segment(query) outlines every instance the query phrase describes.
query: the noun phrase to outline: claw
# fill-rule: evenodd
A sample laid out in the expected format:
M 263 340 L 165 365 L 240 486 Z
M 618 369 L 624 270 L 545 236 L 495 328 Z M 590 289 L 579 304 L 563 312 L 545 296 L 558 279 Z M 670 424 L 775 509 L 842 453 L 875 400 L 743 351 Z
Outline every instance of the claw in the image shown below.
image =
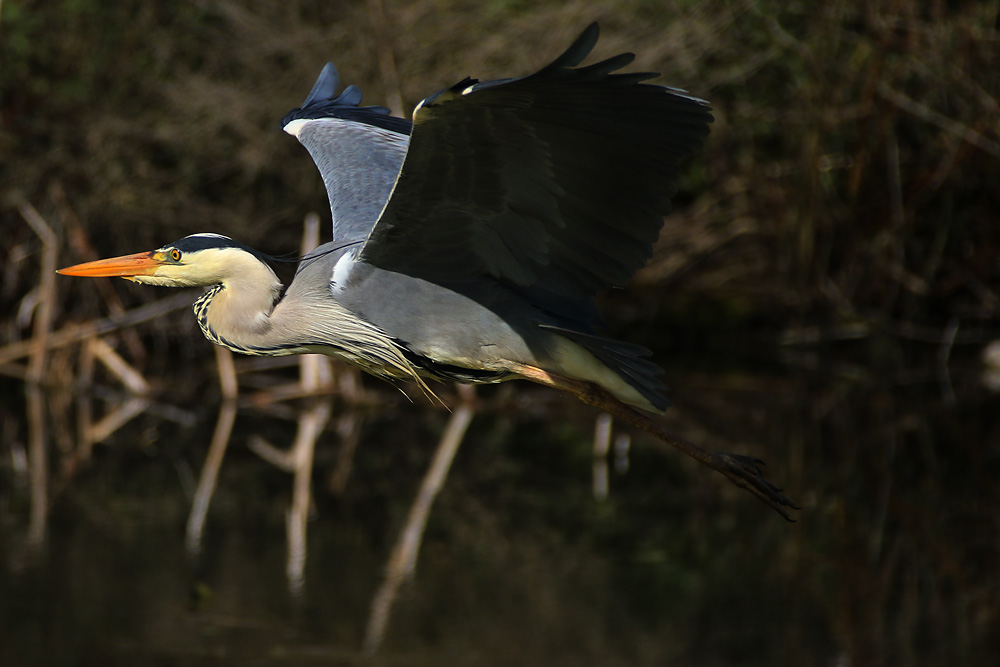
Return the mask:
M 782 493 L 782 489 L 765 478 L 759 466 L 765 465 L 764 461 L 752 457 L 722 452 L 715 452 L 715 460 L 719 465 L 715 469 L 719 471 L 738 487 L 749 492 L 778 513 L 787 521 L 796 522 L 785 510 L 785 507 L 795 510 L 802 509 Z
M 527 365 L 517 365 L 512 369 L 521 377 L 541 384 L 572 393 L 584 402 L 599 408 L 651 434 L 664 444 L 677 449 L 695 460 L 724 475 L 737 486 L 746 490 L 773 509 L 789 522 L 795 522 L 784 508 L 801 509 L 785 496 L 781 489 L 766 479 L 760 466 L 766 465 L 763 460 L 747 456 L 720 452 L 713 453 L 671 432 L 645 414 L 623 403 L 601 387 L 591 383 L 559 376 L 539 368 Z

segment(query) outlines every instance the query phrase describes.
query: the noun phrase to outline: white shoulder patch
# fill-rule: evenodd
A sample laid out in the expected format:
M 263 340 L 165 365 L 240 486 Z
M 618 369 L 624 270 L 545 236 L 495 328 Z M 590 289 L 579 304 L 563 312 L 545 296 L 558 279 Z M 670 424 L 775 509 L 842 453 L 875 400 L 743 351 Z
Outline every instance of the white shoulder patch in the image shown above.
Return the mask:
M 339 258 L 334 267 L 330 282 L 331 289 L 338 292 L 343 290 L 350 278 L 350 274 L 354 265 L 354 261 L 353 252 L 346 252 Z
M 286 124 L 283 128 L 285 132 L 298 138 L 302 130 L 307 123 L 314 122 L 314 119 L 303 119 L 295 119 Z

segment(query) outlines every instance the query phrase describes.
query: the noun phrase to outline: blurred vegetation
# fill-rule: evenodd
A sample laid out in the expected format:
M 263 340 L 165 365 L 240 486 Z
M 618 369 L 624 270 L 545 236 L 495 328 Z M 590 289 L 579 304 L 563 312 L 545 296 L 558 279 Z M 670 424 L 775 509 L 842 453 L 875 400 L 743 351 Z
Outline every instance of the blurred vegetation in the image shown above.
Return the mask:
M 273 253 L 294 252 L 302 213 L 326 208 L 320 181 L 303 149 L 277 129 L 277 119 L 301 100 L 323 61 L 335 60 L 346 81 L 360 84 L 372 104 L 401 98 L 407 110 L 426 95 L 470 73 L 483 78 L 529 72 L 559 52 L 588 20 L 599 19 L 604 29 L 597 56 L 628 50 L 638 53 L 636 68 L 663 72 L 663 80 L 711 100 L 718 118 L 705 150 L 692 161 L 678 206 L 662 237 L 659 258 L 636 282 L 642 311 L 622 314 L 619 322 L 665 314 L 674 326 L 729 326 L 866 323 L 875 327 L 941 326 L 953 316 L 981 322 L 996 313 L 1000 148 L 998 132 L 997 9 L 993 3 L 832 2 L 820 7 L 768 0 L 669 4 L 643 1 L 550 3 L 436 1 L 388 3 L 384 23 L 367 2 L 218 3 L 67 2 L 5 2 L 2 9 L 3 66 L 0 70 L 0 187 L 5 198 L 18 191 L 56 227 L 69 212 L 78 217 L 102 256 L 151 247 L 195 231 L 217 230 Z M 35 240 L 11 206 L 3 206 L 5 267 L 2 304 L 9 313 L 35 278 L 25 255 Z M 74 296 L 71 316 L 96 315 L 100 307 L 83 284 L 71 283 L 61 291 Z M 394 88 L 380 58 L 391 53 L 399 88 Z M 65 207 L 52 202 L 53 187 L 66 193 Z M 77 249 L 66 247 L 61 262 L 78 261 Z
M 939 378 L 942 353 L 974 365 L 983 344 L 1000 336 L 1000 4 L 988 2 L 714 0 L 525 2 L 516 0 L 418 0 L 408 2 L 349 0 L 123 2 L 4 0 L 0 16 L 0 346 L 30 337 L 41 245 L 16 206 L 29 201 L 62 237 L 59 265 L 148 249 L 197 231 L 217 231 L 275 255 L 297 252 L 303 213 L 328 210 L 321 180 L 304 149 L 278 129 L 278 119 L 303 99 L 323 63 L 334 60 L 345 82 L 361 85 L 367 102 L 412 107 L 425 96 L 470 75 L 483 79 L 531 72 L 559 53 L 591 19 L 603 25 L 595 58 L 634 50 L 635 69 L 663 72 L 661 81 L 710 100 L 717 118 L 705 147 L 692 161 L 653 260 L 628 289 L 603 299 L 609 321 L 622 337 L 654 348 L 677 388 L 682 432 L 741 444 L 757 439 L 781 442 L 781 475 L 814 512 L 812 522 L 790 537 L 768 523 L 754 503 L 727 513 L 703 497 L 692 511 L 690 478 L 635 466 L 619 506 L 597 510 L 596 536 L 573 533 L 587 489 L 562 506 L 551 502 L 562 481 L 499 456 L 496 441 L 553 468 L 582 463 L 560 447 L 534 452 L 532 433 L 556 443 L 588 436 L 551 423 L 588 413 L 524 386 L 531 400 L 504 407 L 475 434 L 482 444 L 451 484 L 512 505 L 506 524 L 492 526 L 477 505 L 444 502 L 442 529 L 468 558 L 503 559 L 459 538 L 460 527 L 500 541 L 520 530 L 568 559 L 588 540 L 624 562 L 621 606 L 650 604 L 649 644 L 633 648 L 637 663 L 680 658 L 688 664 L 832 664 L 801 655 L 798 641 L 835 644 L 860 664 L 988 664 L 1000 604 L 995 562 L 1000 499 L 993 483 L 1000 453 L 994 398 L 972 389 L 979 377 Z M 129 358 L 165 393 L 206 416 L 214 372 L 211 349 L 186 312 L 139 326 L 143 344 Z M 407 410 L 395 389 L 371 382 L 384 410 L 365 425 L 373 439 L 432 442 L 445 416 Z M 53 327 L 104 316 L 108 296 L 86 280 L 59 279 Z M 763 637 L 725 622 L 725 610 L 780 609 L 785 592 L 796 623 L 770 628 L 756 662 L 746 651 Z M 400 509 L 379 506 L 396 488 L 399 460 L 375 457 L 367 479 L 379 488 L 356 490 L 352 500 L 384 520 Z M 0 378 L 0 438 L 23 439 L 21 379 Z M 546 571 L 524 585 L 556 597 L 577 590 L 572 566 L 564 580 Z M 139 451 L 187 447 L 185 432 L 161 436 L 146 422 Z M 165 295 L 118 280 L 113 290 L 128 308 Z M 664 599 L 699 594 L 695 608 L 665 610 L 639 595 L 651 589 Z M 676 629 L 675 655 L 654 643 L 658 613 Z M 745 582 L 724 557 L 734 555 L 767 573 L 764 581 Z M 762 364 L 766 382 L 727 367 L 733 358 Z M 412 617 L 432 617 L 433 598 L 410 602 Z M 72 441 L 72 426 L 53 421 L 56 442 Z M 699 647 L 722 645 L 717 662 L 700 660 Z M 54 368 L 73 367 L 75 349 L 53 357 Z M 685 517 L 662 516 L 664 492 Z M 826 371 L 825 382 L 799 377 L 802 368 Z M 407 464 L 424 464 L 426 450 L 407 450 Z M 582 556 L 577 569 L 613 576 Z M 520 599 L 503 600 L 509 617 L 521 613 Z M 432 551 L 429 568 L 455 566 Z M 938 396 L 938 382 L 957 395 Z

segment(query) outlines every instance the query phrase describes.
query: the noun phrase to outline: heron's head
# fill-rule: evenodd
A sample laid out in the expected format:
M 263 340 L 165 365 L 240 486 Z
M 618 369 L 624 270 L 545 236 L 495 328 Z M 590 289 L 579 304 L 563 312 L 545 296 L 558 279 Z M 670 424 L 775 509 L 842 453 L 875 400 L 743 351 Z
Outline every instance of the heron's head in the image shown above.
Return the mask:
M 248 269 L 266 265 L 257 252 L 224 236 L 207 233 L 202 233 L 189 236 L 155 250 L 80 264 L 58 270 L 59 274 L 88 277 L 121 277 L 138 283 L 174 287 L 206 286 L 224 283 Z

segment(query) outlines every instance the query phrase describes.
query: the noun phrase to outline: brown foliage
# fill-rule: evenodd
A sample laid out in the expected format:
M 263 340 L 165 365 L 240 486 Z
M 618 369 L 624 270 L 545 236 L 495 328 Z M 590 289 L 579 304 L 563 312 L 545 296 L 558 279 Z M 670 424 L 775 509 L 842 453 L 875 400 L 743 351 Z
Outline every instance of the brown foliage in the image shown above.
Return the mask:
M 639 68 L 665 72 L 663 80 L 710 99 L 718 116 L 705 152 L 693 160 L 676 214 L 668 219 L 658 258 L 639 279 L 638 287 L 660 287 L 655 293 L 639 292 L 646 313 L 682 309 L 688 289 L 729 313 L 763 313 L 772 325 L 890 319 L 939 326 L 951 316 L 982 318 L 995 312 L 998 189 L 991 186 L 1000 180 L 996 8 L 975 2 L 956 9 L 918 3 L 829 3 L 814 11 L 767 1 L 655 8 L 645 3 L 490 3 L 448 2 L 386 3 L 383 16 L 369 2 L 221 3 L 190 5 L 66 3 L 42 22 L 31 3 L 4 6 L 5 54 L 0 75 L 4 201 L 20 192 L 58 226 L 65 215 L 76 215 L 101 255 L 151 247 L 195 231 L 218 231 L 275 253 L 293 250 L 302 213 L 326 208 L 318 176 L 302 148 L 278 130 L 276 120 L 300 101 L 323 61 L 335 60 L 346 82 L 360 83 L 370 103 L 414 102 L 469 73 L 484 78 L 528 72 L 558 52 L 588 20 L 605 22 L 599 55 L 633 49 Z M 13 308 L 31 273 L 19 258 L 32 237 L 6 205 L 3 252 L 23 269 L 4 287 L 3 302 Z M 53 186 L 66 191 L 66 205 L 53 201 Z M 82 259 L 70 243 L 60 261 Z M 86 298 L 82 306 L 94 317 L 100 305 Z

